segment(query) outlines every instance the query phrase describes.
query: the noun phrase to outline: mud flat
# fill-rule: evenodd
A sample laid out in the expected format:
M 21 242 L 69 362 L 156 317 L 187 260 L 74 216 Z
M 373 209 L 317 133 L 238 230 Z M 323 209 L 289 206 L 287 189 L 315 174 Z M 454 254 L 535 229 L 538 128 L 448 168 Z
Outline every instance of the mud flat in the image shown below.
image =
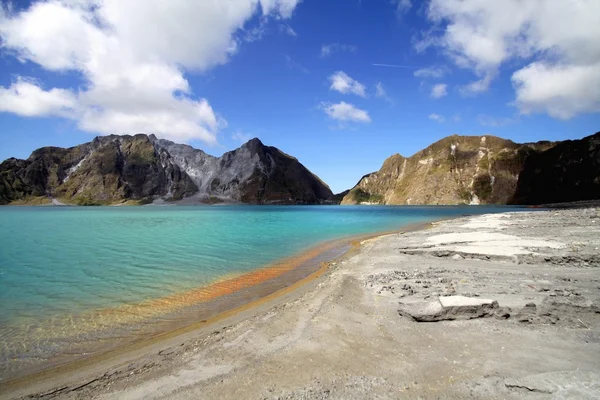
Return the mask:
M 256 306 L 217 320 L 213 323 L 123 355 L 119 362 L 99 363 L 46 378 L 18 387 L 0 386 L 0 396 L 9 398 L 30 395 L 43 398 L 153 399 L 307 399 L 484 398 L 489 399 L 600 398 L 600 208 L 509 213 L 462 218 L 433 224 L 429 229 L 383 236 L 364 241 L 359 249 L 331 264 L 328 270 L 297 289 L 266 299 Z

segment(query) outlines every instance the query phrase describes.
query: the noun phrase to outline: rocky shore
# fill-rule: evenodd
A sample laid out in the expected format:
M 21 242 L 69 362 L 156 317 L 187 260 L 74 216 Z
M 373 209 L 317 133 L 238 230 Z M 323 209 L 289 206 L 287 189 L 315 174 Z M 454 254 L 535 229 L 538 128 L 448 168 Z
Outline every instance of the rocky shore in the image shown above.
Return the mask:
M 366 399 L 428 398 L 435 399 L 483 398 L 488 399 L 600 398 L 600 207 L 476 216 L 436 223 L 424 230 L 389 235 L 365 241 L 358 250 L 331 264 L 328 272 L 299 289 L 245 312 L 222 320 L 207 329 L 182 335 L 130 354 L 125 354 L 118 360 L 64 376 L 47 377 L 22 388 L 3 388 L 1 397 L 132 399 Z

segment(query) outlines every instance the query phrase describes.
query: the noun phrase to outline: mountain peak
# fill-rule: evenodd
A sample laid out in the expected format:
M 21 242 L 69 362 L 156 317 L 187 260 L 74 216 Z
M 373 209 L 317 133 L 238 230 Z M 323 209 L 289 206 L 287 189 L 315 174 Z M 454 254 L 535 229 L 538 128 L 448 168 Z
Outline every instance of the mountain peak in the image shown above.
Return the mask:
M 261 140 L 257 137 L 254 137 L 244 144 L 246 146 L 255 146 L 257 145 L 264 146 L 264 145 Z
M 251 139 L 240 147 L 245 148 L 252 152 L 256 152 L 260 149 L 265 147 L 265 146 L 257 137 Z

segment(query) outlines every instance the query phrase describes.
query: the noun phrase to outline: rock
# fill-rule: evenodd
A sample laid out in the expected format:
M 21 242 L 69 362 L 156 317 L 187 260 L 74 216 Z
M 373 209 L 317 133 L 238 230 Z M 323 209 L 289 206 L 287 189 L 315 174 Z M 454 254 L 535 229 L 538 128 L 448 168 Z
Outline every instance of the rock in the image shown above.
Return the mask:
M 555 144 L 550 142 L 520 144 L 494 136 L 472 136 L 452 135 L 438 141 L 408 158 L 397 153 L 386 159 L 379 171 L 363 176 L 343 199 L 342 204 L 378 203 L 383 204 L 459 204 L 480 202 L 482 204 L 496 203 L 505 204 L 510 201 L 515 192 L 519 175 L 527 158 L 533 153 L 546 150 Z
M 537 316 L 537 308 L 535 303 L 531 302 L 525 305 L 515 316 L 518 322 L 525 323 L 539 322 L 541 320 Z
M 511 315 L 508 308 L 502 308 L 495 311 L 494 316 L 498 319 L 506 319 L 510 318 Z
M 442 318 L 444 310 L 442 304 L 438 301 L 431 301 L 433 302 L 428 302 L 406 303 L 408 304 L 401 303 L 398 311 L 400 315 L 409 317 L 418 322 L 433 322 L 443 320 L 446 318 Z
M 448 136 L 409 157 L 396 154 L 385 160 L 380 170 L 362 177 L 359 181 L 342 199 L 341 204 L 462 204 L 466 203 L 497 204 L 543 204 L 582 200 L 592 200 L 600 198 L 600 182 L 598 175 L 600 164 L 600 132 L 579 140 L 568 140 L 561 142 L 542 141 L 535 143 L 520 144 L 494 136 Z
M 597 399 L 600 395 L 600 375 L 595 371 L 568 371 L 548 372 L 515 378 L 506 378 L 504 381 L 506 388 L 526 394 L 530 394 L 534 393 L 546 395 L 554 395 L 553 398 L 560 398 Z
M 439 297 L 437 301 L 428 302 L 406 303 L 401 303 L 398 311 L 400 315 L 409 317 L 418 322 L 434 322 L 446 320 L 465 320 L 477 318 L 494 316 L 494 312 L 498 307 L 497 301 L 489 299 L 479 299 L 461 296 L 446 296 Z
M 70 148 L 45 147 L 35 150 L 27 160 L 10 159 L 0 164 L 0 174 L 3 178 L 0 182 L 0 204 L 39 196 L 63 199 L 77 205 L 92 205 L 117 203 L 125 200 L 140 201 L 149 201 L 156 197 L 164 197 L 174 201 L 193 194 L 197 191 L 197 187 L 187 174 L 173 163 L 168 153 L 163 149 L 157 148 L 150 137 L 140 134 L 133 136 L 118 136 L 114 135 L 98 137 L 91 142 Z
M 266 146 L 257 139 L 253 139 L 234 151 L 228 152 L 219 157 L 214 157 L 192 147 L 157 138 L 153 135 L 138 134 L 134 136 L 126 135 L 114 135 L 97 137 L 92 142 L 69 148 L 46 147 L 35 150 L 27 160 L 8 159 L 0 164 L 0 204 L 6 204 L 16 201 L 27 201 L 33 198 L 59 198 L 74 204 L 87 205 L 120 203 L 126 200 L 143 203 L 155 200 L 180 200 L 194 196 L 191 203 L 240 202 L 254 204 L 326 204 L 333 195 L 329 187 L 307 169 L 297 160 L 274 147 Z
M 525 161 L 515 189 L 514 204 L 544 204 L 588 200 L 594 200 L 600 198 L 600 181 L 597 174 L 600 169 L 600 133 L 578 140 L 569 140 L 561 142 L 546 151 L 533 153 Z

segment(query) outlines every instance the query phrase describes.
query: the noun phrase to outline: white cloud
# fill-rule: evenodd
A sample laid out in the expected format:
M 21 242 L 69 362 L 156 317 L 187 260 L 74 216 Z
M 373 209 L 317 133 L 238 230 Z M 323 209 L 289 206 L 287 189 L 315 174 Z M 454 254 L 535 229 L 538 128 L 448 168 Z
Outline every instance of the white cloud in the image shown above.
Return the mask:
M 416 70 L 413 74 L 415 77 L 422 78 L 432 78 L 437 79 L 441 78 L 446 75 L 447 72 L 448 74 L 448 69 L 444 67 L 427 67 L 429 68 L 424 68 Z
M 427 18 L 436 25 L 416 46 L 418 50 L 433 46 L 440 47 L 461 67 L 471 69 L 479 79 L 462 88 L 463 93 L 476 93 L 486 91 L 503 65 L 516 65 L 510 60 L 523 60 L 527 65 L 514 72 L 512 79 L 516 92 L 516 104 L 522 113 L 542 112 L 558 118 L 566 119 L 585 112 L 597 112 L 600 101 L 600 91 L 589 88 L 600 87 L 599 72 L 600 66 L 600 0 L 513 0 L 493 1 L 471 0 L 432 0 L 428 5 Z M 564 84 L 563 78 L 568 78 L 569 84 Z
M 75 110 L 77 106 L 77 100 L 75 95 L 71 92 L 67 90 L 53 88 L 49 91 L 45 91 L 34 82 L 25 80 L 20 78 L 8 88 L 0 87 L 0 111 L 14 113 L 19 115 L 28 117 L 35 116 L 47 116 L 56 115 L 69 118 L 75 115 Z
M 464 95 L 468 96 L 469 95 L 475 95 L 487 91 L 491 83 L 495 76 L 496 73 L 488 72 L 480 79 L 472 82 L 464 86 L 460 87 L 460 92 Z
M 321 57 L 327 57 L 335 53 L 340 52 L 346 52 L 353 53 L 358 50 L 357 46 L 345 44 L 337 43 L 331 43 L 329 44 L 323 44 L 321 48 Z
M 231 137 L 232 139 L 233 140 L 242 144 L 247 142 L 253 138 L 253 136 L 247 133 L 237 130 L 239 131 L 234 132 Z
M 302 0 L 258 0 L 261 5 L 264 15 L 274 14 L 275 15 L 282 18 L 290 18 L 295 8 Z
M 81 129 L 105 134 L 147 132 L 177 140 L 200 139 L 215 144 L 217 130 L 226 123 L 213 110 L 206 99 L 200 98 L 193 93 L 184 74 L 190 71 L 204 71 L 227 62 L 238 49 L 248 32 L 253 32 L 260 36 L 260 27 L 246 27 L 248 22 L 262 6 L 261 25 L 266 18 L 286 19 L 290 17 L 299 0 L 237 0 L 225 1 L 169 2 L 168 8 L 162 0 L 50 0 L 33 3 L 28 9 L 15 13 L 6 9 L 0 12 L 0 47 L 23 61 L 31 61 L 50 71 L 79 73 L 83 80 L 78 91 L 67 88 L 53 88 L 46 91 L 21 77 L 9 88 L 0 88 L 0 102 L 4 111 L 31 116 L 56 115 L 75 119 Z
M 438 99 L 443 97 L 447 95 L 447 84 L 440 83 L 433 86 L 432 85 L 431 94 L 430 92 L 431 97 Z
M 445 118 L 439 114 L 433 113 L 429 115 L 428 118 L 439 123 L 441 123 L 445 122 Z
M 351 104 L 342 101 L 342 102 L 334 104 L 326 103 L 322 103 L 321 107 L 329 117 L 338 121 L 343 122 L 352 122 L 367 123 L 372 122 L 367 111 L 358 108 Z
M 566 120 L 578 114 L 588 112 L 600 112 L 600 62 L 592 65 L 578 65 L 556 66 L 543 63 L 533 63 L 513 74 L 512 79 L 517 94 L 516 103 L 522 113 L 527 114 L 535 112 L 546 112 L 553 117 Z
M 343 94 L 348 94 L 352 93 L 362 97 L 366 97 L 366 90 L 365 86 L 356 80 L 355 80 L 342 71 L 338 71 L 329 77 L 330 82 L 331 80 L 330 90 L 334 90 L 339 92 Z

